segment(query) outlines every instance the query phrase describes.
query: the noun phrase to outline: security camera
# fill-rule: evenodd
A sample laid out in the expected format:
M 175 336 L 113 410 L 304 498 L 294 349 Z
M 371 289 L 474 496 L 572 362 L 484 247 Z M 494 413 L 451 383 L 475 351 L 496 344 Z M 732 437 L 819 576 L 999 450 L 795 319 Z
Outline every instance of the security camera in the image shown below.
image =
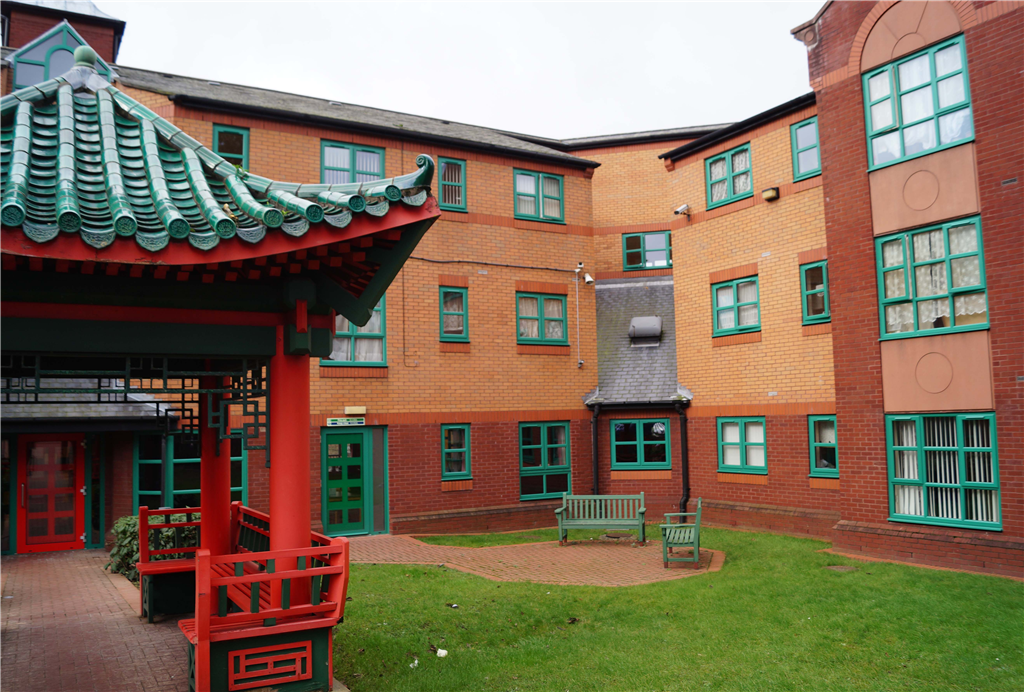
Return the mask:
M 584 278 L 585 284 L 592 285 L 596 282 L 595 281 L 594 278 L 588 273 L 584 273 Z
M 584 267 L 584 263 L 582 262 L 578 262 L 577 267 L 578 270 L 582 269 Z
M 674 215 L 680 215 L 682 214 L 689 215 L 689 204 L 684 204 L 674 210 Z

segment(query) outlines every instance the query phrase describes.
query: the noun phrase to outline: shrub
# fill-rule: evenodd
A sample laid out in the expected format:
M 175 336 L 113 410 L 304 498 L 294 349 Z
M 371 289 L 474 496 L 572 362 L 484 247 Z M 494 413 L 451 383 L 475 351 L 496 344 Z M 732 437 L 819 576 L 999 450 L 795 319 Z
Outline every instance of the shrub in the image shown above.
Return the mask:
M 138 516 L 129 515 L 120 518 L 114 522 L 112 529 L 116 541 L 110 553 L 110 560 L 105 567 L 116 573 L 122 574 L 132 582 L 138 585 L 139 577 L 136 566 L 140 554 Z M 151 550 L 164 549 L 175 547 L 175 529 L 162 529 L 150 531 Z M 198 536 L 197 527 L 185 527 L 178 530 L 180 543 L 179 547 L 193 547 L 198 545 Z M 192 555 L 185 553 L 181 555 L 172 554 L 153 556 L 152 561 Z M 185 521 L 185 514 L 171 516 L 173 522 Z

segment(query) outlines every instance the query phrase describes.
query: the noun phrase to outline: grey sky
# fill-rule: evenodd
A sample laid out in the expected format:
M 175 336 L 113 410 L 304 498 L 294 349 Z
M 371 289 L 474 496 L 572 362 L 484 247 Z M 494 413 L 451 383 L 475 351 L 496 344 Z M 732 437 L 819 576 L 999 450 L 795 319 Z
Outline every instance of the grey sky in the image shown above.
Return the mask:
M 124 65 L 290 92 L 549 137 L 568 138 L 740 120 L 809 91 L 805 49 L 788 31 L 814 15 L 822 1 L 778 3 L 717 3 L 414 4 L 303 2 L 139 2 L 97 1 L 100 10 L 128 22 L 118 61 Z

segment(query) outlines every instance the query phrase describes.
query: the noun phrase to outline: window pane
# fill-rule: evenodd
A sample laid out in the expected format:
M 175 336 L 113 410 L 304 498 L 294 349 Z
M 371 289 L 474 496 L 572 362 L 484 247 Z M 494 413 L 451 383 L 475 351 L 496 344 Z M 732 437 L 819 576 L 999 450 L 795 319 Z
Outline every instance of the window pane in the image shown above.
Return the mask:
M 369 321 L 363 327 L 357 327 L 357 333 L 362 333 L 377 334 L 381 333 L 382 318 L 380 311 L 374 310 L 371 314 Z
M 871 106 L 871 126 L 874 131 L 885 129 L 893 124 L 893 118 L 891 100 L 887 99 Z
M 938 300 L 923 301 L 918 303 L 918 325 L 921 330 L 945 328 L 950 326 L 949 305 L 949 301 L 946 297 Z
M 566 464 L 566 447 L 552 447 L 548 449 L 548 466 L 562 466 Z
M 351 360 L 351 338 L 335 338 L 333 341 L 333 346 L 332 351 L 329 357 L 329 360 L 340 361 L 346 361 Z
M 539 319 L 519 319 L 519 336 L 525 338 L 539 338 Z
M 959 45 L 952 45 L 935 53 L 936 74 L 940 77 L 955 71 L 961 69 L 962 65 L 961 58 L 961 49 Z
M 740 466 L 740 450 L 738 445 L 725 445 L 723 448 L 723 465 Z
M 906 286 L 904 278 L 905 276 L 903 268 L 887 272 L 883 274 L 884 284 L 885 298 L 897 298 L 906 296 Z
M 887 71 L 878 74 L 872 77 L 868 80 L 869 96 L 870 101 L 876 101 L 890 93 L 889 75 Z
M 999 511 L 998 492 L 994 490 L 974 489 L 966 489 L 964 493 L 965 498 L 964 519 L 975 521 L 999 522 Z
M 201 455 L 200 440 L 198 434 L 181 434 L 175 436 L 174 445 L 173 458 L 177 460 L 184 459 L 199 459 Z
M 454 185 L 442 184 L 442 203 L 454 206 L 462 206 L 462 188 Z
M 815 468 L 820 469 L 837 469 L 837 455 L 835 447 L 817 447 L 815 450 Z
M 644 459 L 645 463 L 662 463 L 668 461 L 667 454 L 667 445 L 663 444 L 644 444 Z
M 740 174 L 733 177 L 733 194 L 736 195 L 745 193 L 751 191 L 751 175 L 749 171 L 744 173 Z
M 636 444 L 622 444 L 615 446 L 615 458 L 617 463 L 638 463 L 638 452 Z
M 51 54 L 49 60 L 49 76 L 51 79 L 61 76 L 70 70 L 75 64 L 75 60 L 71 50 L 58 49 Z
M 358 362 L 383 362 L 384 358 L 383 345 L 383 340 L 375 338 L 360 338 L 355 340 L 355 356 L 354 360 Z
M 899 65 L 898 70 L 900 90 L 905 91 L 914 87 L 928 82 L 930 78 L 929 60 L 927 55 L 923 55 Z
M 29 86 L 42 82 L 45 79 L 44 74 L 45 74 L 43 65 L 36 65 L 22 62 L 18 62 L 16 69 L 17 84 Z
M 805 287 L 806 290 L 819 290 L 824 288 L 824 270 L 822 266 L 808 268 L 804 273 L 806 286 Z
M 548 431 L 548 445 L 564 445 L 566 442 L 566 428 L 561 425 L 548 426 L 547 433 Z
M 650 267 L 663 267 L 668 266 L 668 261 L 666 251 L 657 251 L 651 252 L 649 251 L 646 256 L 645 266 Z
M 807 295 L 807 310 L 808 316 L 814 316 L 823 315 L 825 312 L 825 306 L 824 293 L 815 293 Z
M 161 487 L 162 464 L 138 464 L 138 491 L 159 491 Z
M 186 490 L 199 490 L 200 486 L 200 463 L 195 462 L 191 463 L 178 463 L 174 465 L 173 482 L 173 488 L 175 491 Z
M 463 292 L 453 292 L 445 291 L 442 293 L 443 299 L 443 308 L 445 312 L 463 312 L 464 310 Z
M 739 443 L 739 424 L 734 422 L 722 423 L 722 437 L 724 442 L 731 443 Z
M 718 312 L 717 316 L 718 324 L 718 328 L 723 330 L 726 329 L 731 329 L 735 327 L 735 315 L 733 310 L 723 310 Z
M 955 323 L 957 326 L 971 324 L 981 324 L 987 322 L 987 304 L 985 292 L 974 294 L 955 296 L 954 301 Z
M 442 165 L 442 169 L 441 178 L 444 183 L 455 183 L 457 184 L 462 182 L 462 166 L 459 164 L 448 162 L 444 162 Z
M 722 158 L 712 162 L 709 167 L 711 178 L 713 180 L 717 180 L 725 177 L 727 170 L 726 160 Z
M 628 236 L 625 239 L 625 246 L 626 250 L 640 250 L 642 246 L 642 237 L 638 235 Z
M 886 333 L 891 333 L 910 332 L 914 330 L 913 313 L 911 302 L 905 304 L 886 306 Z
M 463 473 L 466 471 L 465 458 L 465 452 L 449 452 L 445 454 L 445 473 Z
M 905 154 L 909 156 L 924 151 L 934 148 L 936 146 L 935 135 L 935 129 L 933 121 L 929 121 L 907 128 L 903 130 L 903 137 Z
M 814 145 L 817 141 L 817 132 L 816 123 L 812 122 L 797 129 L 796 134 L 796 140 L 798 149 L 803 149 Z
M 724 200 L 727 194 L 727 181 L 721 181 L 712 184 L 711 191 L 712 203 Z
M 653 441 L 664 441 L 666 438 L 666 425 L 662 422 L 655 422 L 651 423 L 643 423 L 643 439 L 648 442 Z
M 945 253 L 943 234 L 941 230 L 937 230 L 928 232 L 915 234 L 913 237 L 914 261 L 919 262 L 937 259 L 944 257 Z
M 544 195 L 548 197 L 559 197 L 561 185 L 558 179 L 549 177 L 544 177 L 542 182 Z
M 934 113 L 931 89 L 927 88 L 923 88 L 916 91 L 901 96 L 901 107 L 903 123 L 911 123 L 930 116 Z
M 447 335 L 464 335 L 464 319 L 463 315 L 446 315 L 443 316 L 443 333 Z
M 745 423 L 745 443 L 764 443 L 763 425 L 760 421 L 754 421 Z
M 222 155 L 225 154 L 234 154 L 238 156 L 244 155 L 244 137 L 241 133 L 232 131 L 218 131 L 217 138 L 217 152 Z
M 641 265 L 642 261 L 642 257 L 641 252 L 638 251 L 634 252 L 630 252 L 626 253 L 626 264 L 629 266 L 637 266 Z
M 379 154 L 375 152 L 356 151 L 356 167 L 358 171 L 380 174 L 380 162 L 381 158 Z
M 185 494 L 175 495 L 173 498 L 173 507 L 177 508 L 196 507 L 201 507 L 201 497 L 200 493 L 191 493 L 189 494 Z
M 540 475 L 534 476 L 522 476 L 520 480 L 521 484 L 521 490 L 520 492 L 522 496 L 543 494 L 544 490 L 544 476 Z
M 942 144 L 947 144 L 971 137 L 972 133 L 971 116 L 970 118 L 971 109 L 967 108 L 948 114 L 939 117 L 940 140 Z
M 637 427 L 635 423 L 616 422 L 614 426 L 615 442 L 637 441 Z
M 939 263 L 915 267 L 915 281 L 916 291 L 918 296 L 926 296 L 941 295 L 947 293 L 946 273 L 945 263 Z
M 814 422 L 814 440 L 816 443 L 835 444 L 836 440 L 835 422 L 830 420 L 819 420 Z
M 232 438 L 230 442 L 230 454 L 232 458 L 241 457 L 242 455 L 242 440 L 238 438 Z
M 138 435 L 138 458 L 141 460 L 162 460 L 162 436 L 158 435 Z
M 745 303 L 757 301 L 757 287 L 756 282 L 748 281 L 737 284 L 737 303 Z
M 750 164 L 749 156 L 750 156 L 748 148 L 732 154 L 732 171 L 735 173 L 749 168 Z
M 237 488 L 242 486 L 242 466 L 243 462 L 242 459 L 235 458 L 231 460 L 231 487 Z
M 465 430 L 461 428 L 447 428 L 444 433 L 444 445 L 445 449 L 461 449 L 465 447 Z
M 977 233 L 974 225 L 967 225 L 951 228 L 948 233 L 950 249 L 950 253 L 953 255 L 977 251 Z
M 923 515 L 922 487 L 916 486 L 896 485 L 894 488 L 894 501 L 896 514 L 919 516 Z
M 550 474 L 546 476 L 546 492 L 549 493 L 569 492 L 568 474 Z
M 724 307 L 733 305 L 733 290 L 731 286 L 723 286 L 716 289 L 716 307 Z
M 534 317 L 538 316 L 539 302 L 537 298 L 531 297 L 520 297 L 518 303 L 520 316 L 527 316 Z
M 645 244 L 647 251 L 656 250 L 662 250 L 666 248 L 666 244 L 665 235 L 661 234 L 654 234 L 652 235 L 648 235 L 644 237 Z
M 746 462 L 747 466 L 760 467 L 765 467 L 765 447 L 758 445 L 746 446 Z
M 324 170 L 324 182 L 328 184 L 344 184 L 349 182 L 350 178 L 348 171 L 330 170 Z
M 758 321 L 758 309 L 757 305 L 746 305 L 739 307 L 739 326 L 757 325 Z
M 350 168 L 350 152 L 347 148 L 327 146 L 324 150 L 324 165 L 328 167 L 337 168 Z
M 542 428 L 539 426 L 523 426 L 521 429 L 521 445 L 526 446 L 539 446 L 542 442 L 541 432 Z
M 522 214 L 534 216 L 537 214 L 536 198 L 519 195 L 517 198 L 517 211 Z
M 516 191 L 525 195 L 536 195 L 536 181 L 534 177 L 530 175 L 518 174 L 516 177 Z
M 889 241 L 882 244 L 883 264 L 884 267 L 898 266 L 903 264 L 903 243 L 901 238 Z
M 559 299 L 544 299 L 544 313 L 546 319 L 559 318 L 563 317 L 563 301 Z
M 546 198 L 544 200 L 544 216 L 548 218 L 561 218 L 561 203 L 558 199 Z
M 900 146 L 899 133 L 893 132 L 872 140 L 872 148 L 873 160 L 876 165 L 894 160 L 900 156 Z
M 804 173 L 808 171 L 814 170 L 819 167 L 818 154 L 818 150 L 816 147 L 799 153 L 798 156 L 798 173 Z
M 959 74 L 944 80 L 938 82 L 938 99 L 939 107 L 943 108 L 957 104 L 961 102 L 965 99 L 965 94 L 963 74 Z

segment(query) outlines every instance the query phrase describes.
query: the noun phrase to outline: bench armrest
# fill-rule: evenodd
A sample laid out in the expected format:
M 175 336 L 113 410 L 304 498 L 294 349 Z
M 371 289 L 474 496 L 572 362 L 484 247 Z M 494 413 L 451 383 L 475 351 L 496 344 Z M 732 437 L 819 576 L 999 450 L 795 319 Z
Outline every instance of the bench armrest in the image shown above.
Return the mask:
M 640 507 L 638 510 L 638 514 L 640 515 L 644 515 L 645 514 L 647 510 L 646 507 Z
M 563 506 L 564 507 L 559 507 L 554 510 L 555 514 L 560 514 L 564 512 L 565 507 Z
M 663 516 L 668 517 L 694 516 L 696 516 L 696 513 L 667 513 Z

